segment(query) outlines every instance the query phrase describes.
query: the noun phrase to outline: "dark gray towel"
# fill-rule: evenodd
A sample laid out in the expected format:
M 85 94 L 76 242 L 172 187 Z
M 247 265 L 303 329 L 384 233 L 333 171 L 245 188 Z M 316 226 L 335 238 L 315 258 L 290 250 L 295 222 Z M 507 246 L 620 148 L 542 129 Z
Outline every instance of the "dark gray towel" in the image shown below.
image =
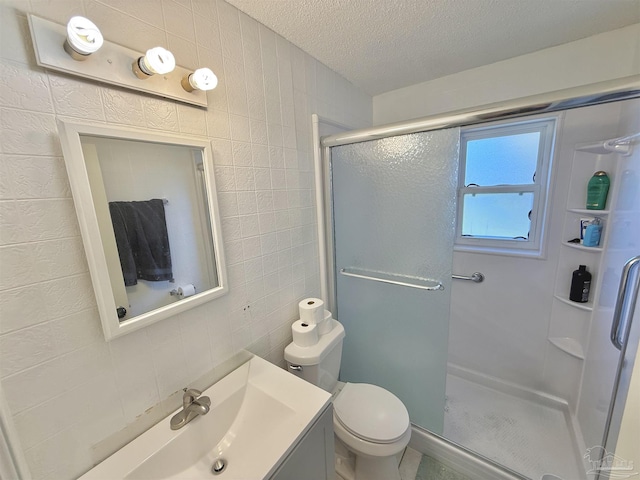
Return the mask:
M 164 281 L 173 279 L 171 257 L 163 202 L 160 198 L 146 201 L 116 202 L 110 202 L 109 207 L 123 274 L 125 286 L 131 286 L 137 284 L 137 279 L 142 279 L 150 281 Z

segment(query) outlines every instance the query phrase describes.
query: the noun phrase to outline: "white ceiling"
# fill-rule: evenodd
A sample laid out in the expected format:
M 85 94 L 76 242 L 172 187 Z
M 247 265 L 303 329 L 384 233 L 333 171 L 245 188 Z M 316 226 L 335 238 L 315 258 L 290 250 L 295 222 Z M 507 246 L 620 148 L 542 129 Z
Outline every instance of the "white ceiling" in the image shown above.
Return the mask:
M 225 0 L 284 37 L 371 95 L 377 94 L 572 41 L 640 22 L 640 0 Z

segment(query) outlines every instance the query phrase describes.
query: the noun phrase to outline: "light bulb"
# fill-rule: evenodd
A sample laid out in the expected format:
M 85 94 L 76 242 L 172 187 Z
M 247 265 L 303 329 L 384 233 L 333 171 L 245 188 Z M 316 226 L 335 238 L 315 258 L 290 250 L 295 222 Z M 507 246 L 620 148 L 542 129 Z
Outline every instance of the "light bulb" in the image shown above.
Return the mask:
M 155 47 L 148 50 L 144 56 L 138 58 L 133 64 L 133 71 L 138 78 L 144 79 L 156 74 L 166 74 L 174 70 L 175 66 L 175 58 L 171 52 L 161 47 Z
M 217 86 L 218 80 L 215 74 L 208 68 L 201 68 L 196 70 L 182 79 L 181 83 L 184 89 L 189 92 L 196 90 L 200 90 L 205 91 L 214 89 Z
M 84 60 L 90 55 L 98 50 L 104 44 L 104 39 L 98 27 L 92 22 L 86 18 L 79 16 L 74 16 L 69 21 L 67 25 L 67 37 L 64 43 L 64 49 L 70 56 L 76 60 Z

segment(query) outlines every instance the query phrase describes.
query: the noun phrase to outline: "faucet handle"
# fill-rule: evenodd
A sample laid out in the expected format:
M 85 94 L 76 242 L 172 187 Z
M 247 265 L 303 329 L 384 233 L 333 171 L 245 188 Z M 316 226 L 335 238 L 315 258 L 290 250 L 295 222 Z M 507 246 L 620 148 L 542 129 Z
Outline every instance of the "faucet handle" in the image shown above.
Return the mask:
M 184 393 L 185 396 L 188 395 L 192 396 L 196 398 L 202 394 L 202 392 L 196 389 L 189 388 L 185 388 L 182 390 L 186 393 Z
M 202 393 L 202 392 L 196 389 L 192 389 L 184 388 L 183 391 L 184 391 L 183 398 L 183 405 L 185 408 L 199 397 Z

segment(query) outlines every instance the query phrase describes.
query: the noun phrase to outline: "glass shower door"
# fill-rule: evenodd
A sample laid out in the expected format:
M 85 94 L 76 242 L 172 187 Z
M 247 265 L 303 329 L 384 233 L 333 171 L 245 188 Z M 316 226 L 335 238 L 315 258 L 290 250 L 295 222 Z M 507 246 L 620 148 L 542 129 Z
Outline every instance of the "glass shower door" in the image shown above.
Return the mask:
M 343 351 L 341 377 L 343 381 L 372 383 L 387 389 L 399 397 L 406 405 L 413 423 L 440 434 L 443 428 L 452 259 L 455 224 L 459 129 L 455 128 L 393 137 L 331 148 L 336 282 L 336 318 L 344 325 L 346 332 Z

